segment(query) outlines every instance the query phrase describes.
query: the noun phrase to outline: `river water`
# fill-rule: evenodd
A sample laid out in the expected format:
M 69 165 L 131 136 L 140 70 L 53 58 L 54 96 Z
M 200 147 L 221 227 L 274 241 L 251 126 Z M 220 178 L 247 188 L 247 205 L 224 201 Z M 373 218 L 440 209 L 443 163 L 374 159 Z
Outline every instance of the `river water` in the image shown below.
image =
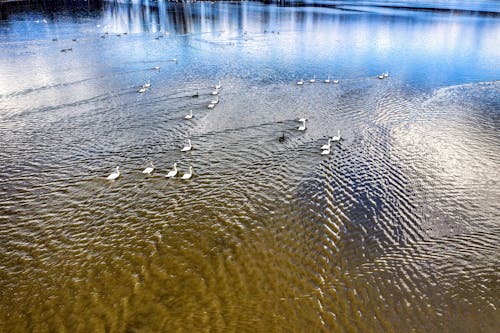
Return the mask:
M 281 6 L 252 3 L 175 3 L 136 1 L 129 3 L 105 2 L 96 8 L 70 9 L 17 8 L 0 20 L 0 331 L 139 332 L 177 331 L 394 332 L 496 332 L 500 324 L 500 81 L 500 6 L 493 1 L 446 3 L 333 1 Z M 176 161 L 181 175 L 192 165 L 195 176 L 188 181 L 163 177 Z M 332 144 L 330 155 L 321 155 L 320 147 L 339 130 L 343 141 Z M 222 85 L 215 109 L 207 108 L 218 80 Z M 110 182 L 105 178 L 119 165 L 122 177 Z M 157 169 L 150 177 L 140 172 L 152 161 Z M 300 117 L 307 117 L 306 131 L 297 131 Z M 184 154 L 181 150 L 190 138 L 194 149 Z M 144 94 L 137 91 L 148 80 L 152 85 Z M 193 109 L 193 120 L 183 119 Z M 323 82 L 329 76 L 338 84 Z M 377 79 L 385 71 L 390 77 Z M 304 77 L 304 86 L 295 84 Z

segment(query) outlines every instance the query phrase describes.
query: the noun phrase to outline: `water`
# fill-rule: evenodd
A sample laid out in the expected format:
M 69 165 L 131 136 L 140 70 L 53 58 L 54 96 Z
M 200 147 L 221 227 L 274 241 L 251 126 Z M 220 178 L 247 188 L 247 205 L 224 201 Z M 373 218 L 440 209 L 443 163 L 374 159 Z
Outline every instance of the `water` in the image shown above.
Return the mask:
M 50 14 L 30 7 L 10 11 L 0 24 L 0 331 L 342 331 L 385 332 L 430 331 L 495 332 L 499 324 L 500 231 L 499 152 L 500 7 L 493 1 L 450 3 L 335 2 L 327 7 L 318 2 L 296 8 L 254 3 L 216 3 L 172 4 L 161 2 L 148 5 L 107 3 L 88 10 L 53 9 Z M 163 178 L 176 161 L 182 174 L 192 164 L 195 177 L 189 181 Z M 333 145 L 331 155 L 321 157 L 319 147 L 340 129 L 344 141 Z M 212 110 L 207 110 L 214 84 L 221 80 L 220 103 Z M 104 178 L 119 164 L 122 177 L 111 183 Z M 152 160 L 158 169 L 150 178 L 140 173 Z M 306 132 L 298 132 L 298 117 L 308 117 Z M 187 154 L 179 152 L 190 137 L 195 149 Z M 148 79 L 153 86 L 144 94 L 136 92 Z M 400 7 L 446 8 L 435 12 Z M 322 83 L 327 76 L 340 80 L 339 84 Z M 190 122 L 182 119 L 192 108 L 194 117 Z M 388 71 L 389 78 L 380 81 L 376 75 Z M 302 88 L 294 83 L 301 78 L 307 80 Z M 306 82 L 316 75 L 315 85 Z

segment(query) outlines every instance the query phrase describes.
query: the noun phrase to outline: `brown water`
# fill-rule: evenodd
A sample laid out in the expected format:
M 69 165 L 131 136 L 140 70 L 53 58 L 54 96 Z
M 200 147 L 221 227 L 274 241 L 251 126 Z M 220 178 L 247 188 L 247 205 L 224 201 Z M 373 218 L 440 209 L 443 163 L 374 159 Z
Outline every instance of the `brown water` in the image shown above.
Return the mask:
M 131 331 L 152 332 L 164 331 L 423 332 L 495 332 L 499 326 L 500 226 L 499 166 L 500 162 L 498 52 L 493 43 L 500 30 L 498 19 L 460 18 L 423 13 L 410 14 L 344 11 L 237 4 L 168 5 L 160 2 L 160 9 L 107 5 L 102 12 L 83 17 L 60 13 L 46 23 L 35 13 L 18 13 L 2 23 L 0 65 L 0 331 Z M 163 177 L 176 161 L 182 174 L 192 164 L 195 178 L 188 181 Z M 457 44 L 427 43 L 451 26 L 457 30 Z M 321 156 L 319 147 L 340 129 L 343 139 L 328 156 Z M 218 79 L 222 84 L 219 104 L 212 110 L 206 109 Z M 119 164 L 122 176 L 115 182 L 104 179 Z M 297 87 L 296 80 L 315 76 L 317 83 Z M 152 160 L 157 168 L 151 177 L 140 173 Z M 306 132 L 297 131 L 299 117 L 308 116 Z M 190 137 L 195 148 L 186 154 L 179 151 Z M 141 95 L 136 90 L 149 79 L 152 89 Z M 339 84 L 323 84 L 326 75 L 341 79 Z M 390 78 L 379 80 L 376 75 L 387 70 Z M 194 117 L 190 122 L 182 119 L 192 108 Z M 457 57 L 447 68 L 449 53 Z M 421 40 L 407 38 L 420 34 Z

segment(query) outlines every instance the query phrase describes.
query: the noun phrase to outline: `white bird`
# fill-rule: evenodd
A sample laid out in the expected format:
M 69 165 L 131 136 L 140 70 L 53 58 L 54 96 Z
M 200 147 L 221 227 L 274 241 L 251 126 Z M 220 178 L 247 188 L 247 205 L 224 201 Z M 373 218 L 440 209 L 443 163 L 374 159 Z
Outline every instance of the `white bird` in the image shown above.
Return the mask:
M 383 74 L 379 74 L 381 75 L 378 75 L 379 80 L 380 79 L 384 79 L 384 75 Z
M 298 120 L 299 122 L 303 122 L 307 121 L 307 117 L 302 117 L 304 118 L 299 118 Z
M 151 164 L 150 166 L 145 168 L 142 172 L 144 174 L 151 174 L 154 170 L 155 168 L 152 162 L 149 164 Z
M 303 119 L 301 120 L 302 124 L 302 126 L 301 124 L 298 128 L 299 131 L 305 131 L 306 129 L 306 123 L 305 119 Z
M 119 170 L 119 167 L 117 166 L 115 171 L 108 176 L 107 179 L 108 180 L 113 180 L 117 179 L 120 175 L 121 174 Z
M 339 129 L 337 132 L 337 135 L 332 137 L 332 141 L 335 142 L 337 142 L 341 140 L 340 131 Z
M 166 176 L 168 178 L 172 178 L 176 176 L 178 172 L 177 167 L 176 168 L 177 164 L 178 163 L 174 163 L 173 169 L 171 171 L 170 170 Z
M 322 146 L 321 149 L 322 150 L 329 150 L 331 146 L 331 144 L 332 138 L 329 138 L 328 143 Z
M 387 78 L 389 76 L 388 72 L 386 72 L 382 75 Z
M 143 93 L 147 91 L 147 89 L 143 87 L 141 87 L 138 92 L 141 93 Z
M 339 79 L 337 79 L 333 80 L 334 85 L 335 84 L 338 84 L 339 83 Z
M 330 83 L 331 79 L 330 81 L 330 76 L 328 76 L 327 80 L 326 78 L 324 82 L 326 83 Z
M 330 153 L 330 147 L 327 148 L 329 149 L 322 150 L 321 154 L 324 155 L 329 155 Z
M 222 86 L 220 80 L 219 80 L 217 85 L 215 85 L 215 89 L 217 89 L 217 90 L 221 88 Z
M 151 84 L 149 80 L 148 82 L 143 85 L 143 88 L 147 88 L 146 89 L 151 87 Z
M 192 146 L 191 141 L 192 140 L 188 139 L 188 146 L 183 147 L 181 150 L 183 152 L 189 151 L 192 150 Z
M 212 104 L 218 104 L 219 103 L 219 99 L 217 95 L 216 99 L 213 100 L 209 103 Z
M 303 85 L 304 84 L 304 80 L 301 78 L 297 83 L 297 85 Z
M 311 78 L 309 81 L 311 83 L 315 83 L 316 82 L 315 75 L 312 80 Z
M 156 66 L 151 69 L 155 70 L 160 70 L 160 67 L 158 66 Z
M 211 102 L 208 106 L 209 109 L 213 109 L 215 106 L 216 105 L 212 103 Z
M 183 118 L 187 119 L 188 119 L 188 120 L 193 118 L 193 114 L 191 109 L 190 112 L 190 113 Z
M 189 167 L 189 172 L 185 173 L 184 174 L 182 177 L 183 180 L 188 180 L 192 177 L 193 173 L 192 166 Z
M 217 88 L 216 90 L 212 91 L 212 93 L 210 94 L 214 95 L 218 95 L 219 92 Z

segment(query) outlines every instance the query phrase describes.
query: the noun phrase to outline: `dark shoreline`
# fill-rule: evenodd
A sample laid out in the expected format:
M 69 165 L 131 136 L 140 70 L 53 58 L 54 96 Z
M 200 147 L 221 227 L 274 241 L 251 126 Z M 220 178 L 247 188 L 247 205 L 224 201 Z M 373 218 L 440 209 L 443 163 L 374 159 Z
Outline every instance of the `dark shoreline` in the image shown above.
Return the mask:
M 72 1 L 64 0 L 57 0 L 53 1 L 45 0 L 0 0 L 0 20 L 5 20 L 11 14 L 28 10 L 35 10 L 43 12 L 51 13 L 63 11 L 71 11 L 69 12 L 78 11 L 98 11 L 102 9 L 105 1 L 99 0 L 76 0 Z
M 94 0 L 0 0 L 0 19 L 6 19 L 9 14 L 29 9 L 33 9 L 47 12 L 68 11 L 78 11 L 85 10 L 90 11 L 101 10 L 106 2 L 112 3 L 112 1 Z M 445 7 L 438 7 L 386 4 L 372 3 L 362 5 L 377 8 L 414 11 L 434 12 L 441 14 L 474 16 L 500 18 L 500 11 L 494 11 L 475 9 L 468 9 Z M 248 1 L 259 2 L 265 4 L 274 4 L 278 6 L 289 7 L 308 7 L 346 9 L 346 6 L 351 9 L 358 4 L 354 2 L 350 4 L 342 1 L 340 2 L 334 0 L 330 1 L 320 1 L 309 3 L 299 0 L 245 0 Z M 216 2 L 241 2 L 238 0 L 219 0 Z M 187 2 L 192 2 L 203 1 L 210 2 L 213 0 L 192 0 Z M 151 1 L 148 6 L 155 6 L 157 2 Z M 182 1 L 168 1 L 182 3 Z M 124 2 L 123 5 L 128 5 Z

